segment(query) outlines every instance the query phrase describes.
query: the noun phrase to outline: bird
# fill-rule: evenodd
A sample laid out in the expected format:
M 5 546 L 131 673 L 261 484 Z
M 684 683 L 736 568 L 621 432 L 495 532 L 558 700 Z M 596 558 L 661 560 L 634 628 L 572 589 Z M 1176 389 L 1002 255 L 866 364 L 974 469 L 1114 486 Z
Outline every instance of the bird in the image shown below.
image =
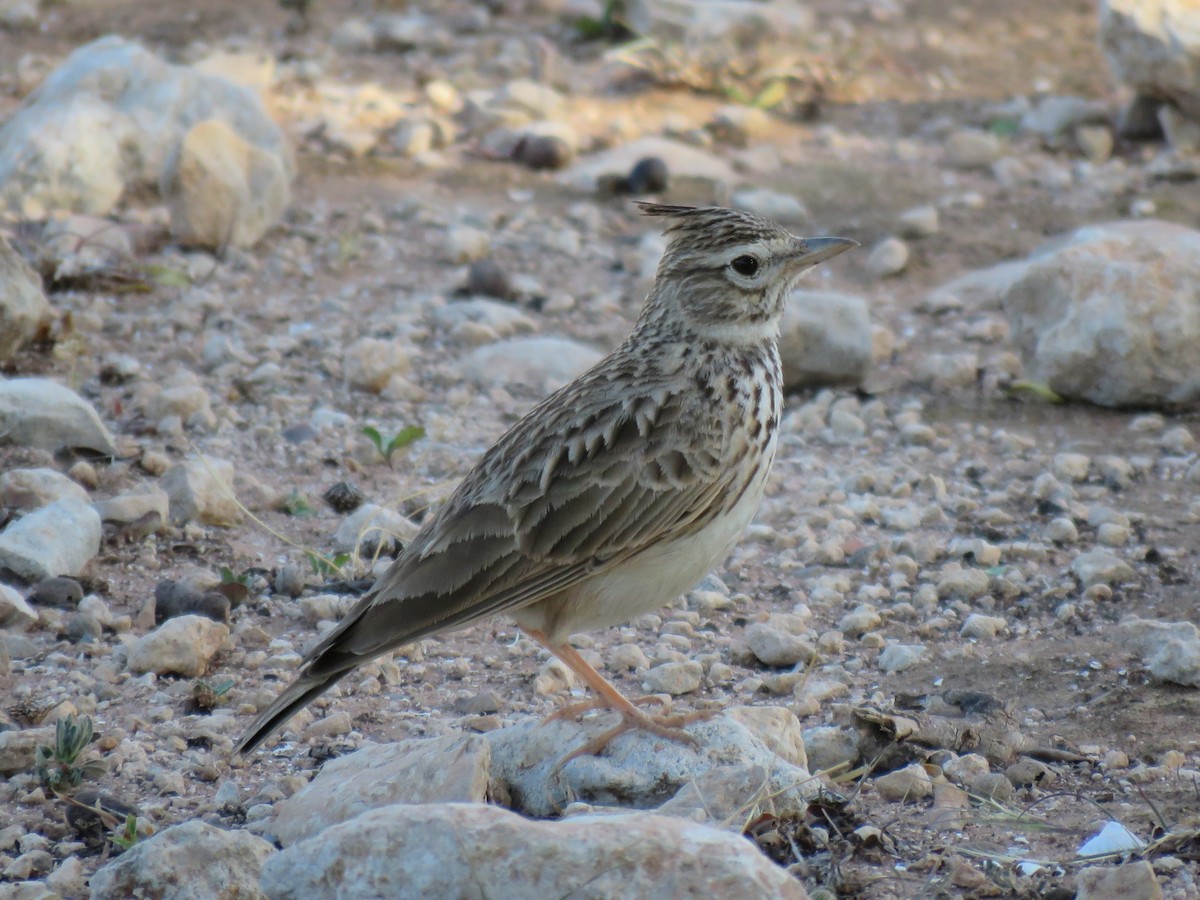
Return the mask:
M 621 624 L 674 601 L 725 559 L 760 505 L 775 452 L 783 402 L 778 333 L 787 297 L 800 275 L 858 244 L 842 237 L 803 238 L 756 214 L 727 208 L 638 203 L 644 215 L 662 220 L 668 242 L 644 305 L 630 336 L 600 362 L 537 404 L 486 451 L 449 497 L 337 626 L 308 652 L 293 682 L 258 716 L 233 750 L 249 754 L 297 712 L 358 666 L 405 644 L 502 614 L 572 670 L 596 695 L 590 706 L 619 712 L 619 724 L 575 753 L 596 752 L 619 733 L 637 728 L 686 742 L 680 716 L 651 715 L 621 693 L 570 645 L 570 635 Z

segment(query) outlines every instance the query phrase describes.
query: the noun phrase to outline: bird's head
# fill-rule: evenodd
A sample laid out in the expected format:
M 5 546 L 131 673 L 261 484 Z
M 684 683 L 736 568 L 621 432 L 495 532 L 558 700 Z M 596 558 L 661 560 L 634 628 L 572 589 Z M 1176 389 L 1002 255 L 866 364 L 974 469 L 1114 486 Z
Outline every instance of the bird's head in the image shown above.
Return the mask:
M 697 337 L 735 343 L 754 343 L 776 335 L 787 295 L 799 277 L 816 265 L 858 245 L 856 241 L 838 237 L 800 238 L 769 220 L 747 212 L 715 207 L 695 207 L 640 203 L 643 214 L 667 219 L 665 231 L 670 240 L 658 267 L 654 288 L 647 302 L 647 314 L 664 313 L 683 322 Z

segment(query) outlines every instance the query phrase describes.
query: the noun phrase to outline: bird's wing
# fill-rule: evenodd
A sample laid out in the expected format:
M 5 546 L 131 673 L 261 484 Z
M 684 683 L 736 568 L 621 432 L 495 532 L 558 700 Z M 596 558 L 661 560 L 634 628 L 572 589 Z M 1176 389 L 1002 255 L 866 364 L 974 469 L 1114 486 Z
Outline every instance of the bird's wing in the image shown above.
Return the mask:
M 721 466 L 726 432 L 722 419 L 686 401 L 687 391 L 647 388 L 638 396 L 616 401 L 586 376 L 544 402 L 492 447 L 450 498 L 339 625 L 309 652 L 297 677 L 256 720 L 236 747 L 237 753 L 252 750 L 284 722 L 356 666 L 381 653 L 419 638 L 551 597 L 661 541 L 689 533 L 709 522 L 734 486 L 734 474 Z
M 491 449 L 434 519 L 420 533 L 342 624 L 308 654 L 313 664 L 330 652 L 366 658 L 412 640 L 550 597 L 658 543 L 687 533 L 709 522 L 733 479 L 720 465 L 723 430 L 719 421 L 697 415 L 678 392 L 659 392 L 621 401 L 592 402 L 593 409 L 564 408 L 549 417 L 529 416 Z

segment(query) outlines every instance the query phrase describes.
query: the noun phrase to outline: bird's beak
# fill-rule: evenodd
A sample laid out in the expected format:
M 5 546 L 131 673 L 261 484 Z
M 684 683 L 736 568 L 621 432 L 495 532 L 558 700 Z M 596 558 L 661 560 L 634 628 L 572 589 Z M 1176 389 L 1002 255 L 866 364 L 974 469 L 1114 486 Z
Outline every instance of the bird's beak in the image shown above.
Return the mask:
M 792 266 L 799 269 L 806 269 L 828 260 L 848 250 L 860 246 L 856 240 L 838 237 L 820 237 L 816 238 L 799 239 L 796 254 L 793 258 Z

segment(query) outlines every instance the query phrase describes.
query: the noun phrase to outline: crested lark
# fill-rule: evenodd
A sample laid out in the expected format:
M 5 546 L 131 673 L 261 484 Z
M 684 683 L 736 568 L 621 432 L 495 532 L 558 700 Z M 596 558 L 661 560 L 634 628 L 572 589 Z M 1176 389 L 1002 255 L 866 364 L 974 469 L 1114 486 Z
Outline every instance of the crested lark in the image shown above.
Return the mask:
M 300 709 L 356 667 L 401 645 L 502 612 L 572 669 L 598 696 L 597 704 L 620 712 L 622 724 L 578 752 L 594 752 L 619 731 L 634 727 L 685 740 L 680 718 L 650 717 L 622 695 L 567 642 L 572 633 L 619 624 L 673 601 L 724 559 L 759 506 L 775 451 L 782 401 L 777 333 L 787 294 L 801 274 L 856 244 L 844 238 L 802 239 L 755 215 L 727 209 L 641 204 L 644 214 L 664 218 L 670 241 L 637 325 L 625 342 L 597 365 L 540 403 L 491 447 L 445 503 L 342 622 L 310 651 L 296 680 L 261 714 L 238 744 L 238 753 L 252 750 Z

